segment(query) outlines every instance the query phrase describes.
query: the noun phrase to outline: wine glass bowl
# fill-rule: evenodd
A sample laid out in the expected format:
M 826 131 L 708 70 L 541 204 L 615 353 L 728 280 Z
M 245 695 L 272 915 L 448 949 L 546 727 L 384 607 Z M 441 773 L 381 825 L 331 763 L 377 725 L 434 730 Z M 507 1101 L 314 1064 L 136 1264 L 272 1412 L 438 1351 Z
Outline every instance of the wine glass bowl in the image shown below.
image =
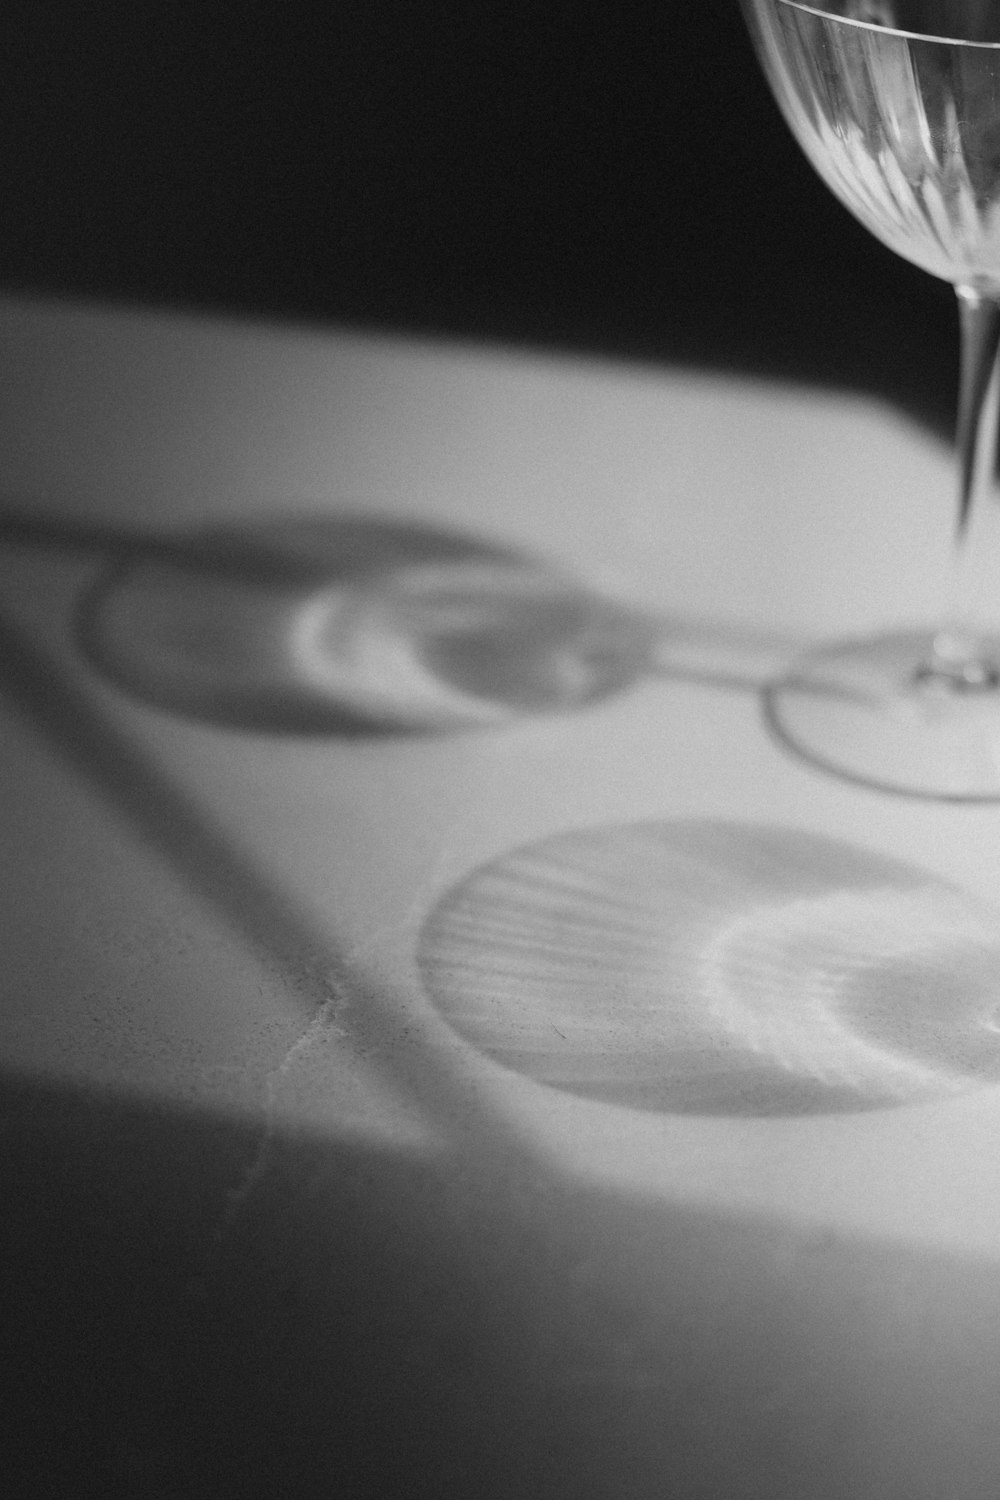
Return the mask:
M 955 552 L 950 587 L 935 622 L 922 630 L 900 630 L 820 648 L 769 689 L 768 716 L 781 737 L 811 761 L 862 783 L 921 796 L 965 800 L 1000 800 L 1000 628 L 996 618 L 985 620 L 973 609 L 970 575 L 992 519 L 998 397 L 997 353 L 1000 346 L 1000 7 L 995 0 L 741 0 L 755 48 L 778 105 L 803 151 L 827 186 L 875 237 L 902 257 L 954 286 L 958 298 L 962 349 L 958 431 L 959 475 Z
M 981 6 L 930 0 L 823 0 L 817 5 L 800 5 L 781 0 L 749 0 L 758 45 L 772 89 L 798 141 L 822 179 L 872 234 L 905 259 L 950 282 L 1000 289 L 1000 9 L 992 0 L 986 16 Z M 938 26 L 950 40 L 909 30 L 922 25 Z

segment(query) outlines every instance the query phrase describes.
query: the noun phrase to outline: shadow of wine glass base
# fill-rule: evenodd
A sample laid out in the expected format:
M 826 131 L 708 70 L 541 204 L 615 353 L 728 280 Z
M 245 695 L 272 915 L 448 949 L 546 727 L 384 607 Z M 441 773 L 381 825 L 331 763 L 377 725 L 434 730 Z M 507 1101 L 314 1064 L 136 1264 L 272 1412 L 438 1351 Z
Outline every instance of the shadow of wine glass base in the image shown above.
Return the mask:
M 603 596 L 559 567 L 516 548 L 426 524 L 343 514 L 162 534 L 133 533 L 96 523 L 44 517 L 6 507 L 0 515 L 0 544 L 100 555 L 107 565 L 79 600 L 75 623 L 77 645 L 93 667 L 123 691 L 169 714 L 232 729 L 292 735 L 374 736 L 437 733 L 501 726 L 525 717 L 568 713 L 629 690 L 642 677 L 758 694 L 802 652 L 801 640 L 748 624 L 651 613 Z
M 112 566 L 85 597 L 79 616 L 79 641 L 92 663 L 125 690 L 169 712 L 236 728 L 294 733 L 420 733 L 499 724 L 524 715 L 567 711 L 621 690 L 639 676 L 648 655 L 651 626 L 550 566 L 516 550 L 452 533 L 382 521 L 332 518 L 267 525 L 228 537 L 218 531 L 165 555 L 137 556 Z M 269 550 L 275 562 L 269 576 L 265 562 Z

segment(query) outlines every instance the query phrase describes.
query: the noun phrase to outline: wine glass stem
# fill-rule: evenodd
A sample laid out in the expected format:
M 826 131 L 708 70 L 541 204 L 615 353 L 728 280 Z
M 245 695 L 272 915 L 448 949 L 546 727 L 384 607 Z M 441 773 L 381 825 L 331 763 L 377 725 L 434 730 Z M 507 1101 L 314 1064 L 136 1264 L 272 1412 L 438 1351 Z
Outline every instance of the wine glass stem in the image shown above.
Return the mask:
M 970 570 L 977 559 L 979 534 L 990 521 L 994 498 L 998 411 L 1000 404 L 1000 368 L 997 357 L 1000 346 L 1000 303 L 997 296 L 968 285 L 956 286 L 960 320 L 961 362 L 957 441 L 959 464 L 958 504 L 949 596 L 943 621 L 933 641 L 931 658 L 921 670 L 920 676 L 956 690 L 994 689 L 1000 685 L 1000 663 L 987 653 L 972 616 Z

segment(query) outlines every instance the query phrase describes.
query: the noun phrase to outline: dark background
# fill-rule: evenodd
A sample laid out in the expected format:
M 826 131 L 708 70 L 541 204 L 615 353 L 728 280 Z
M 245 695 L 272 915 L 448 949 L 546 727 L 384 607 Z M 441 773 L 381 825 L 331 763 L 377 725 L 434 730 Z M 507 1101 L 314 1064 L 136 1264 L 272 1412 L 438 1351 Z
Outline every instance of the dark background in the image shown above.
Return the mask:
M 2 55 L 0 282 L 8 289 L 219 309 L 244 315 L 374 324 L 779 374 L 881 392 L 933 423 L 948 426 L 954 403 L 955 334 L 950 291 L 875 244 L 817 181 L 781 122 L 754 62 L 736 0 L 380 0 L 292 0 L 34 4 L 8 0 Z

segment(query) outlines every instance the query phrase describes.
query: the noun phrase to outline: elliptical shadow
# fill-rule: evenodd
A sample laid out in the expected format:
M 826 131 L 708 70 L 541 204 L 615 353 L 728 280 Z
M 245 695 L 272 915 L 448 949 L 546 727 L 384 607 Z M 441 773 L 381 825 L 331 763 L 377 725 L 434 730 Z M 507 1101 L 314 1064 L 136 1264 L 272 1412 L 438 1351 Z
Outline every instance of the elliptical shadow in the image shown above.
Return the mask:
M 802 648 L 798 641 L 741 626 L 652 614 L 602 596 L 560 568 L 510 546 L 439 527 L 345 514 L 145 537 L 98 525 L 43 520 L 10 510 L 0 518 L 0 543 L 97 552 L 109 564 L 82 595 L 76 617 L 76 642 L 90 664 L 120 689 L 163 712 L 231 729 L 274 734 L 351 737 L 421 735 L 500 727 L 530 716 L 569 714 L 623 693 L 647 677 L 755 693 Z
M 90 663 L 125 691 L 167 712 L 231 728 L 289 734 L 380 735 L 433 733 L 505 722 L 525 714 L 567 711 L 618 691 L 638 674 L 648 645 L 649 626 L 559 571 L 516 549 L 442 529 L 353 516 L 326 516 L 196 536 L 113 563 L 83 595 L 77 617 L 77 641 Z

